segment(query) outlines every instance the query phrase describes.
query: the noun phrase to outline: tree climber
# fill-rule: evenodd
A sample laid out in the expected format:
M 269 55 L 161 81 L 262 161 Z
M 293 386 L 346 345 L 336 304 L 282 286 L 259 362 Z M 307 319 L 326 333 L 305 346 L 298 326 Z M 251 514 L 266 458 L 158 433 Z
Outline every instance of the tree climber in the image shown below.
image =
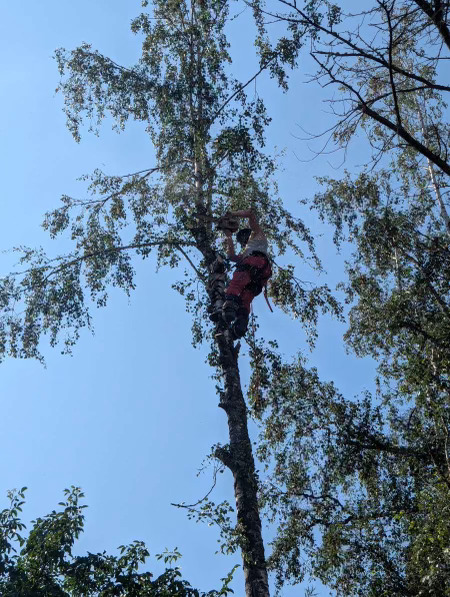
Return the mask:
M 268 255 L 268 243 L 267 238 L 260 226 L 255 213 L 251 210 L 228 212 L 227 216 L 234 218 L 248 218 L 250 228 L 243 228 L 237 232 L 236 239 L 241 246 L 243 250 L 240 254 L 236 255 L 232 236 L 233 231 L 225 228 L 227 257 L 238 264 L 229 284 L 225 290 L 225 299 L 222 310 L 223 317 L 231 329 L 236 339 L 244 336 L 247 330 L 251 303 L 254 298 L 261 293 L 272 273 L 271 267 Z

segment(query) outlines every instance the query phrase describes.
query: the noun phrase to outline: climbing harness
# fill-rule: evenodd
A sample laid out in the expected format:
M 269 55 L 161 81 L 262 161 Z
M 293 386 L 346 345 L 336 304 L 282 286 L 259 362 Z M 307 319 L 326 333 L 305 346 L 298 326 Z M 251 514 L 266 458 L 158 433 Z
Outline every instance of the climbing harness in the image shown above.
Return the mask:
M 236 271 L 248 271 L 250 275 L 251 281 L 245 287 L 251 290 L 255 297 L 259 295 L 264 289 L 264 296 L 270 310 L 272 312 L 274 312 L 268 300 L 267 293 L 267 286 L 268 280 L 272 274 L 272 270 L 269 257 L 264 253 L 257 251 L 251 252 L 251 254 L 244 258 L 243 262 L 237 264 Z M 252 256 L 265 258 L 266 264 L 262 267 L 251 263 L 245 262 L 245 260 Z

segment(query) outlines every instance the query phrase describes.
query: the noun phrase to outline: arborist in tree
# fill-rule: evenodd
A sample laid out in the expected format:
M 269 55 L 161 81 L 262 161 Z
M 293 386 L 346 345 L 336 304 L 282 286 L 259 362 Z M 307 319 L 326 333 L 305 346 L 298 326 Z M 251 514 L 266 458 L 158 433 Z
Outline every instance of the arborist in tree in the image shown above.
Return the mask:
M 236 239 L 243 249 L 240 254 L 236 255 L 232 236 L 233 231 L 225 228 L 227 257 L 238 264 L 230 282 L 225 291 L 225 299 L 222 310 L 223 317 L 232 330 L 235 337 L 240 338 L 247 332 L 251 303 L 254 298 L 261 293 L 272 273 L 268 252 L 268 243 L 267 238 L 260 226 L 255 213 L 251 210 L 230 212 L 226 215 L 231 218 L 248 218 L 250 228 L 244 228 L 239 230 L 236 235 Z

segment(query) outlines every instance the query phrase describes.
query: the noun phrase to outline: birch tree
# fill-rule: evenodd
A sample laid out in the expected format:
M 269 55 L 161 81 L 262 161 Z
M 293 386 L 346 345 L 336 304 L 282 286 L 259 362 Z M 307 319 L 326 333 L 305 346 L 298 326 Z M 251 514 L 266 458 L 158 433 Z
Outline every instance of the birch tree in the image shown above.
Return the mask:
M 247 424 L 247 409 L 239 369 L 239 346 L 223 326 L 211 324 L 207 313 L 213 299 L 217 260 L 222 241 L 213 221 L 228 210 L 255 208 L 276 255 L 289 251 L 298 259 L 308 258 L 316 268 L 319 264 L 308 229 L 284 208 L 273 183 L 275 160 L 263 153 L 264 131 L 269 119 L 260 97 L 247 98 L 245 86 L 230 75 L 230 58 L 225 30 L 230 4 L 223 0 L 157 0 L 132 22 L 132 31 L 143 37 L 142 56 L 136 65 L 123 67 L 86 44 L 71 51 L 58 49 L 56 56 L 61 75 L 59 90 L 63 95 L 68 127 L 76 141 L 80 141 L 86 120 L 94 133 L 107 115 L 121 131 L 131 119 L 142 124 L 143 134 L 149 134 L 157 158 L 146 169 L 124 175 L 109 175 L 97 169 L 87 179 L 87 196 L 83 200 L 62 196 L 62 204 L 44 217 L 44 225 L 53 239 L 68 232 L 75 248 L 68 254 L 50 257 L 39 250 L 24 249 L 21 261 L 24 270 L 1 280 L 1 347 L 3 355 L 28 358 L 42 358 L 38 342 L 46 335 L 53 346 L 62 340 L 65 350 L 70 352 L 82 328 L 92 326 L 91 306 L 105 306 L 110 286 L 119 287 L 129 294 L 136 284 L 132 260 L 156 255 L 157 267 L 179 268 L 180 276 L 174 288 L 185 297 L 192 320 L 192 343 L 210 343 L 209 360 L 216 380 L 219 405 L 228 417 L 229 441 L 214 447 L 212 456 L 232 474 L 236 504 L 236 522 L 231 529 L 231 549 L 241 548 L 247 597 L 268 596 L 269 589 L 258 499 L 258 482 Z M 275 272 L 271 294 L 276 303 L 313 332 L 319 310 L 330 310 L 338 314 L 340 309 L 326 287 L 307 289 L 299 287 L 289 266 Z M 250 81 L 259 73 L 249 73 Z

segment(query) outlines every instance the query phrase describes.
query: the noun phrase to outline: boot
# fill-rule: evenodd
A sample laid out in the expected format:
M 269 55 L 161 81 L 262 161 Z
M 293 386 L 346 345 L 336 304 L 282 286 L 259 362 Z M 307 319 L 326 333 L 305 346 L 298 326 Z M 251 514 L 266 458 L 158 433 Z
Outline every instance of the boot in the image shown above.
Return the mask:
M 231 330 L 235 339 L 238 339 L 244 336 L 247 331 L 249 319 L 249 314 L 244 307 L 240 307 L 237 311 L 235 319 L 231 326 Z
M 231 325 L 237 317 L 237 313 L 240 307 L 241 302 L 239 297 L 232 295 L 227 295 L 224 304 L 223 302 L 222 312 L 223 318 L 228 325 Z

